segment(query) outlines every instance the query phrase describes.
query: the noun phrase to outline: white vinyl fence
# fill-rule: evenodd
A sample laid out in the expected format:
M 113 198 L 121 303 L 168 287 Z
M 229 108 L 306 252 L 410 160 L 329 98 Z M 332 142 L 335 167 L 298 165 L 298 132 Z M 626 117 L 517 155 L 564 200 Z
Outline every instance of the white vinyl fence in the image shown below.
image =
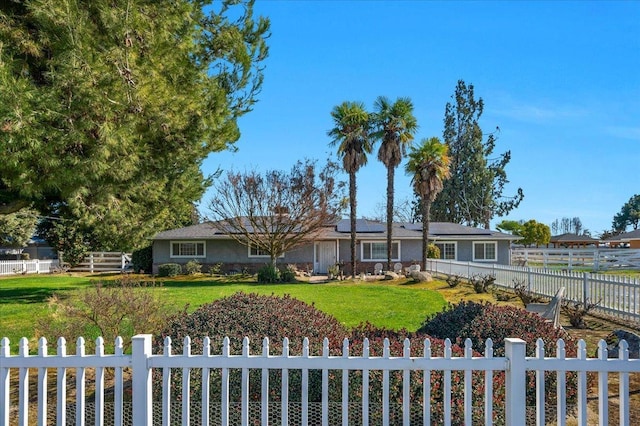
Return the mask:
M 484 275 L 491 275 L 496 278 L 495 284 L 502 287 L 513 289 L 516 284 L 525 283 L 532 293 L 543 296 L 552 297 L 560 287 L 565 287 L 564 299 L 575 302 L 584 303 L 598 303 L 595 309 L 607 314 L 628 320 L 640 321 L 640 280 L 622 276 L 598 274 L 593 273 L 549 270 L 538 268 L 468 262 L 464 262 L 434 259 L 428 259 L 427 270 L 448 275 L 456 275 L 466 278 Z
M 0 275 L 10 275 L 38 273 L 49 273 L 53 269 L 57 268 L 59 264 L 57 259 L 40 260 L 36 259 L 34 260 L 6 260 L 0 261 Z
M 114 354 L 105 354 L 103 338 L 97 338 L 95 355 L 85 353 L 84 340 L 79 337 L 75 355 L 68 354 L 64 339 L 58 340 L 57 355 L 50 355 L 46 340 L 41 338 L 36 354 L 30 354 L 27 338 L 20 339 L 18 355 L 12 355 L 7 337 L 0 342 L 0 425 L 53 424 L 84 424 L 95 418 L 95 425 L 250 425 L 351 425 L 504 424 L 514 426 L 529 424 L 545 425 L 548 420 L 564 426 L 569 410 L 575 413 L 580 426 L 592 422 L 587 411 L 588 372 L 596 372 L 598 409 L 593 411 L 600 424 L 608 424 L 611 397 L 619 404 L 618 413 L 611 412 L 619 425 L 630 426 L 630 401 L 629 374 L 640 372 L 640 359 L 630 359 L 627 343 L 622 340 L 618 358 L 607 359 L 606 342 L 600 341 L 597 358 L 588 358 L 585 341 L 579 341 L 576 357 L 566 357 L 563 340 L 558 341 L 555 353 L 545 353 L 542 340 L 538 340 L 535 357 L 525 356 L 525 342 L 519 339 L 505 339 L 505 357 L 493 357 L 492 340 L 487 340 L 484 355 L 474 354 L 467 338 L 463 356 L 452 357 L 452 344 L 446 339 L 442 356 L 432 356 L 429 339 L 419 348 L 411 348 L 407 339 L 401 356 L 390 356 L 389 341 L 385 339 L 382 354 L 373 357 L 365 338 L 361 353 L 350 353 L 349 343 L 345 338 L 341 355 L 330 356 L 328 340 L 324 339 L 321 356 L 309 355 L 309 339 L 304 339 L 301 355 L 289 354 L 289 341 L 284 338 L 282 354 L 270 354 L 268 339 L 264 339 L 261 354 L 250 354 L 248 337 L 243 340 L 241 354 L 231 354 L 228 337 L 222 342 L 221 353 L 211 354 L 212 341 L 205 337 L 200 353 L 192 353 L 190 337 L 184 338 L 183 353 L 172 353 L 170 338 L 166 338 L 160 354 L 152 354 L 152 335 L 133 336 L 131 355 L 123 352 L 122 339 L 117 339 Z M 550 377 L 557 379 L 556 396 L 552 401 L 545 400 L 545 382 Z M 339 400 L 329 399 L 330 382 L 337 383 Z M 197 379 L 201 397 L 192 400 L 190 387 Z M 322 391 L 320 400 L 310 401 L 309 394 L 313 389 Z M 502 394 L 505 402 L 500 410 L 496 406 L 495 394 Z M 615 377 L 619 382 L 610 395 L 608 380 Z M 111 389 L 105 386 L 106 375 L 114 380 Z M 29 401 L 37 394 L 37 407 L 31 409 Z M 576 378 L 571 388 L 567 383 L 568 374 Z M 276 377 L 280 388 L 274 390 L 270 383 Z M 31 371 L 37 371 L 36 385 L 30 377 Z M 534 405 L 527 408 L 527 391 Z M 573 398 L 575 406 L 568 407 L 568 398 Z M 295 390 L 298 400 L 288 398 Z M 73 389 L 75 395 L 71 399 L 67 389 Z M 439 374 L 439 381 L 431 381 L 434 374 Z M 369 392 L 373 385 L 382 391 Z M 181 386 L 176 396 L 174 383 Z M 421 392 L 412 396 L 416 385 Z M 453 388 L 464 390 L 454 395 Z M 75 375 L 73 384 L 67 377 Z
M 521 265 L 536 266 L 546 268 L 566 269 L 570 271 L 575 269 L 580 270 L 600 271 L 605 270 L 636 269 L 640 269 L 640 250 L 636 249 L 613 249 L 607 248 L 585 249 L 555 249 L 519 248 L 517 249 L 511 249 L 511 256 L 512 264 Z
M 81 272 L 99 273 L 100 272 L 120 272 L 125 270 L 131 264 L 131 253 L 115 252 L 89 252 L 81 264 L 76 265 L 71 268 L 72 271 Z M 63 258 L 63 253 L 61 255 Z

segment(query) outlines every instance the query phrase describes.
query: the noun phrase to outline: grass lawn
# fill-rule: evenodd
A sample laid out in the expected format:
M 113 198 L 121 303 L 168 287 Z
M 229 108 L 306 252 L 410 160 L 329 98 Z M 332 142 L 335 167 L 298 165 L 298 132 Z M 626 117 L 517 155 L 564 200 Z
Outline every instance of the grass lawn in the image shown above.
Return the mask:
M 142 291 L 156 291 L 162 294 L 162 298 L 177 312 L 189 304 L 189 312 L 204 304 L 240 291 L 250 293 L 283 295 L 288 294 L 295 298 L 314 305 L 319 309 L 334 316 L 345 325 L 351 327 L 367 321 L 377 326 L 394 329 L 405 328 L 414 332 L 428 315 L 440 311 L 446 304 L 445 297 L 425 284 L 411 284 L 404 280 L 395 281 L 359 282 L 348 281 L 313 284 L 306 283 L 265 285 L 247 281 L 229 282 L 219 278 L 186 276 L 162 281 L 162 286 Z M 32 275 L 0 279 L 0 337 L 8 337 L 14 346 L 22 336 L 34 338 L 34 318 L 47 314 L 47 298 L 54 293 L 64 294 L 88 287 L 91 281 L 101 278 L 107 280 L 118 278 L 113 276 L 100 277 L 90 276 Z
M 88 285 L 89 279 L 84 277 L 40 275 L 0 278 L 0 338 L 9 337 L 12 343 L 17 343 L 20 337 L 32 337 L 34 333 L 34 320 L 47 313 L 47 299 L 54 293 L 62 294 L 75 291 Z

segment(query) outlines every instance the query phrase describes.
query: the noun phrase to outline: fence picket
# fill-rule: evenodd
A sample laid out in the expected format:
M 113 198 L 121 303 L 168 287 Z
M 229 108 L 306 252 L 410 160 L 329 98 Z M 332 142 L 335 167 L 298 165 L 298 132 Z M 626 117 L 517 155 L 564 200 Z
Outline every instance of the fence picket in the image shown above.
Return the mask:
M 47 417 L 48 413 L 47 408 L 48 396 L 47 392 L 48 388 L 47 383 L 48 385 L 47 368 L 41 366 L 38 370 L 38 426 L 47 426 Z M 38 350 L 38 357 L 46 357 L 48 354 L 46 338 L 42 337 L 39 339 Z
M 578 374 L 578 424 L 581 426 L 587 426 L 587 371 L 579 371 Z M 578 343 L 577 358 L 584 361 L 587 357 L 585 340 L 580 340 Z
M 262 367 L 262 393 L 261 397 L 262 405 L 262 412 L 261 410 L 262 418 L 262 426 L 268 426 L 269 420 L 269 372 L 268 368 Z M 263 350 L 262 354 L 263 358 L 269 358 L 269 340 L 266 336 L 263 340 Z M 306 353 L 308 357 L 308 340 L 309 339 L 305 338 L 307 345 L 307 351 Z M 303 419 L 306 419 L 306 413 L 303 413 Z
M 403 426 L 409 426 L 411 418 L 410 417 L 411 413 L 410 406 L 410 369 L 403 369 L 403 408 L 402 406 L 403 413 Z M 404 341 L 403 352 L 403 357 L 410 360 L 410 340 L 406 337 Z
M 248 426 L 249 424 L 249 369 L 245 367 L 241 370 L 242 377 L 241 390 L 241 422 L 242 426 Z M 243 338 L 242 349 L 242 356 L 249 359 L 249 340 L 246 336 Z
M 124 401 L 123 384 L 123 371 L 122 367 L 116 367 L 114 373 L 114 426 L 122 426 L 123 424 Z M 116 357 L 122 357 L 124 353 L 124 347 L 123 349 L 124 342 L 122 337 L 118 336 L 115 340 L 114 353 Z
M 431 371 L 426 368 L 423 372 L 423 425 L 430 425 L 431 423 Z M 424 352 L 424 358 L 427 360 L 431 358 L 431 342 L 427 339 L 424 343 L 423 354 Z
M 349 422 L 348 420 L 349 418 L 349 370 L 345 368 L 342 371 L 342 426 L 348 426 Z M 342 357 L 349 359 L 349 341 L 346 337 L 343 341 Z
M 389 368 L 383 370 L 383 384 L 382 407 L 382 412 L 383 426 L 389 426 L 390 416 L 389 407 L 390 409 L 389 398 L 390 385 L 389 374 Z M 385 338 L 383 342 L 383 359 L 389 359 L 390 355 L 390 342 L 388 338 Z
M 545 425 L 545 372 L 544 370 L 536 370 L 536 419 L 538 425 Z M 544 341 L 540 338 L 536 342 L 536 358 L 540 359 L 544 359 L 545 355 Z
M 472 379 L 472 370 L 468 369 L 464 369 L 464 406 L 465 424 L 472 424 L 472 396 L 473 392 Z M 464 344 L 465 346 L 464 351 L 464 355 L 466 359 L 471 359 L 473 355 L 472 343 L 470 338 L 466 338 Z
M 28 391 L 29 393 L 28 375 L 29 371 L 28 367 L 21 367 L 18 372 L 19 378 L 19 417 L 18 422 L 20 426 L 28 426 L 28 402 L 29 398 Z M 24 337 L 20 339 L 19 350 L 19 355 L 24 358 L 29 356 L 28 340 Z
M 207 366 L 203 368 L 201 379 L 202 381 L 202 389 L 201 404 L 202 408 L 201 413 L 202 424 L 208 426 L 210 418 L 209 412 L 210 386 L 210 370 Z M 211 341 L 210 337 L 206 336 L 203 340 L 203 356 L 207 357 L 211 357 Z
M 59 367 L 57 370 L 57 414 L 58 424 L 65 425 L 66 423 L 66 410 L 67 398 L 66 394 L 67 382 L 67 368 L 63 367 Z M 66 341 L 64 337 L 60 337 L 57 342 L 57 356 L 61 359 L 67 356 L 66 351 Z
M 443 403 L 445 426 L 450 426 L 451 424 L 451 381 L 451 375 L 452 377 L 451 369 L 444 370 L 444 377 L 443 382 L 444 388 L 443 399 Z M 447 359 L 451 359 L 452 355 L 451 340 L 448 338 L 445 339 L 444 358 Z
M 493 403 L 493 370 L 487 369 L 485 372 L 485 402 L 484 406 L 485 410 L 485 425 L 489 426 L 493 424 Z M 490 337 L 485 343 L 485 348 L 484 357 L 488 359 L 493 358 L 493 342 Z
M 629 372 L 619 372 L 619 424 L 622 425 L 626 425 L 630 424 L 630 409 L 629 390 L 630 392 L 629 383 Z M 623 361 L 629 361 L 628 341 L 622 340 L 619 344 L 619 359 Z
M 558 369 L 557 372 L 556 386 L 557 398 L 557 412 L 558 426 L 566 426 L 566 412 L 567 408 L 566 399 L 566 388 L 565 384 L 566 376 L 566 371 Z M 556 358 L 563 361 L 566 357 L 565 343 L 563 339 L 557 341 L 556 350 Z
M 601 424 L 607 424 L 609 419 L 608 406 L 609 401 L 607 397 L 608 393 L 608 374 L 605 370 L 598 373 L 598 407 Z M 608 358 L 606 341 L 601 340 L 598 345 L 597 355 L 599 360 L 605 360 Z

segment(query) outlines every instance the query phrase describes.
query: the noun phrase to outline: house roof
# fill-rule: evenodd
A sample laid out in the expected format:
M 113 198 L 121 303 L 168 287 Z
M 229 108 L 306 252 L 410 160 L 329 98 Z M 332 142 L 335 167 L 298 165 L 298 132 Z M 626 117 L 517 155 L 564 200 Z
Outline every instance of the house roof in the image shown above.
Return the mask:
M 466 226 L 447 222 L 429 222 L 429 237 L 434 240 L 470 239 L 477 240 L 485 239 L 496 240 L 516 240 L 520 237 L 491 230 Z M 152 240 L 207 239 L 224 239 L 228 238 L 221 229 L 225 222 L 206 222 L 199 224 L 161 232 L 154 236 Z M 386 239 L 386 223 L 362 219 L 357 219 L 356 224 L 356 230 L 359 239 Z M 393 223 L 393 239 L 422 239 L 422 223 Z M 341 219 L 337 223 L 327 226 L 317 239 L 346 239 L 350 237 L 350 219 Z
M 640 229 L 637 229 L 632 231 L 623 233 L 606 239 L 606 241 L 621 242 L 626 242 L 632 240 L 640 239 Z
M 551 243 L 566 243 L 573 242 L 590 243 L 594 243 L 599 242 L 599 239 L 595 238 L 585 235 L 581 235 L 570 233 L 560 234 L 562 235 L 553 236 L 549 239 Z

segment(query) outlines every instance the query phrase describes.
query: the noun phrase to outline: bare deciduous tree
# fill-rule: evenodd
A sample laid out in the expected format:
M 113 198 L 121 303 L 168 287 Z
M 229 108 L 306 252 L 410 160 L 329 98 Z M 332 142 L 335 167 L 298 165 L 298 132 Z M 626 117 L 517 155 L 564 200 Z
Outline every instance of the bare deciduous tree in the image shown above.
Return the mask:
M 306 160 L 297 162 L 289 173 L 277 170 L 270 170 L 263 174 L 256 171 L 238 172 L 227 172 L 227 179 L 221 179 L 214 184 L 215 194 L 209 204 L 209 209 L 219 229 L 237 242 L 257 249 L 270 256 L 271 264 L 275 267 L 277 258 L 286 252 L 312 241 L 321 229 L 334 222 L 339 216 L 345 199 L 343 195 L 344 184 L 335 179 L 340 166 L 330 161 L 320 170 L 316 170 L 316 161 Z

